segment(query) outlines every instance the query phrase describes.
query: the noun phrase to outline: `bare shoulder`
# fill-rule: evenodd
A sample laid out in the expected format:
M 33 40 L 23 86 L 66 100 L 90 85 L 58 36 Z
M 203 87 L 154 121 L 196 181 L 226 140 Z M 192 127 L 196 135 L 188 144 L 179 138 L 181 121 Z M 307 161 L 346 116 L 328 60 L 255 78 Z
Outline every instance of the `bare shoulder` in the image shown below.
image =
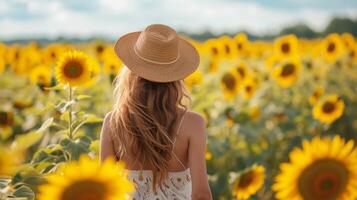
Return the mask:
M 112 117 L 112 113 L 114 112 L 110 111 L 106 113 L 104 118 L 103 121 L 103 127 L 109 128 L 111 119 Z
M 102 133 L 101 131 L 102 136 L 110 138 L 111 134 L 111 121 L 110 123 L 112 116 L 112 111 L 111 111 L 107 113 L 106 114 L 103 120 L 102 127 Z
M 199 125 L 205 125 L 205 123 L 206 123 L 204 118 L 200 113 L 192 111 L 188 111 L 185 116 L 185 120 L 187 123 Z
M 205 135 L 206 122 L 203 116 L 200 114 L 196 112 L 192 111 L 188 111 L 185 116 L 184 120 L 185 128 L 187 132 L 190 136 L 200 136 Z

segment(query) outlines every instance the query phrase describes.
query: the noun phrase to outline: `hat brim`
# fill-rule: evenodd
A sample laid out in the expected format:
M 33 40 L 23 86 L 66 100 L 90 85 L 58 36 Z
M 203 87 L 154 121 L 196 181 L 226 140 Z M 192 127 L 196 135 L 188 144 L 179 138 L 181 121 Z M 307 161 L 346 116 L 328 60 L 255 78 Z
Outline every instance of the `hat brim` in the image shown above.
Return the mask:
M 117 41 L 114 48 L 115 52 L 125 65 L 135 74 L 145 79 L 155 82 L 170 82 L 183 79 L 194 72 L 198 68 L 200 60 L 199 54 L 195 48 L 188 42 L 180 37 L 179 38 L 178 48 L 179 52 L 179 57 L 176 62 L 169 64 L 157 64 L 146 61 L 137 56 L 134 51 L 134 46 L 141 32 L 133 32 L 120 37 Z

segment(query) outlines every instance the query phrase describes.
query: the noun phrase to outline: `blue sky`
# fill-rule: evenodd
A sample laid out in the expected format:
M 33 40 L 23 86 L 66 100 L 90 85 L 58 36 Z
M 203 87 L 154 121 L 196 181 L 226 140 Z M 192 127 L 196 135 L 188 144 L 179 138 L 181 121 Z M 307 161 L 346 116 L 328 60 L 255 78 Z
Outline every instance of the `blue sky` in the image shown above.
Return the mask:
M 0 38 L 53 37 L 61 36 L 78 37 L 103 36 L 114 38 L 126 32 L 141 30 L 147 25 L 153 23 L 162 23 L 167 24 L 177 29 L 195 32 L 207 29 L 216 32 L 246 30 L 257 34 L 272 33 L 279 31 L 284 26 L 302 22 L 307 24 L 316 30 L 322 30 L 333 16 L 346 16 L 357 19 L 357 0 L 351 0 L 225 0 L 0 0 Z

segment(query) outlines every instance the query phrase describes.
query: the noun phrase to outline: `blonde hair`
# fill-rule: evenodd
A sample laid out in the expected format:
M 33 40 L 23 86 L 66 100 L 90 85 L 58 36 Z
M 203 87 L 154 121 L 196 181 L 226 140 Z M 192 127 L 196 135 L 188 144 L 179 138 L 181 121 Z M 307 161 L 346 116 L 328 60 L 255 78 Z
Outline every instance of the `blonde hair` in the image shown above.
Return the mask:
M 115 78 L 114 83 L 114 105 L 111 120 L 110 119 L 114 141 L 120 148 L 121 155 L 128 153 L 132 156 L 136 156 L 134 164 L 138 163 L 142 170 L 144 164 L 148 165 L 153 171 L 153 188 L 155 192 L 157 186 L 162 184 L 166 178 L 168 173 L 169 162 L 172 156 L 173 142 L 179 121 L 183 115 L 187 110 L 187 106 L 183 103 L 186 98 L 190 102 L 191 100 L 182 80 L 165 83 L 152 82 L 136 75 L 124 67 L 120 75 Z

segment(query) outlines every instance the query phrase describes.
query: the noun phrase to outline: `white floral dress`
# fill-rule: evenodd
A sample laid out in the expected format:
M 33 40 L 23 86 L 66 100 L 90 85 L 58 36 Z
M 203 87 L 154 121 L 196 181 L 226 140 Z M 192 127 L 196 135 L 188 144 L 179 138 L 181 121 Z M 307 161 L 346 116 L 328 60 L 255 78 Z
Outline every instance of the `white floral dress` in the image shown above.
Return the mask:
M 153 179 L 153 172 L 150 170 L 127 170 L 128 174 L 128 179 L 134 183 L 135 187 L 135 192 L 132 193 L 131 196 L 133 200 L 191 200 L 192 192 L 192 186 L 191 179 L 190 168 L 186 168 L 185 166 L 174 152 L 172 152 L 173 156 L 176 158 L 183 168 L 183 171 L 173 172 L 168 172 L 168 177 L 162 185 L 157 188 L 155 193 L 152 189 Z M 184 117 L 182 117 L 178 127 L 175 139 L 172 144 L 175 145 L 176 139 L 181 125 Z
M 192 188 L 190 172 L 189 168 L 185 169 L 187 170 L 176 172 L 168 172 L 168 178 L 162 185 L 158 187 L 155 193 L 153 192 L 152 187 L 153 175 L 151 170 L 145 170 L 139 171 L 133 170 L 129 170 L 129 180 L 133 181 L 136 189 L 131 195 L 133 200 L 191 200 Z

